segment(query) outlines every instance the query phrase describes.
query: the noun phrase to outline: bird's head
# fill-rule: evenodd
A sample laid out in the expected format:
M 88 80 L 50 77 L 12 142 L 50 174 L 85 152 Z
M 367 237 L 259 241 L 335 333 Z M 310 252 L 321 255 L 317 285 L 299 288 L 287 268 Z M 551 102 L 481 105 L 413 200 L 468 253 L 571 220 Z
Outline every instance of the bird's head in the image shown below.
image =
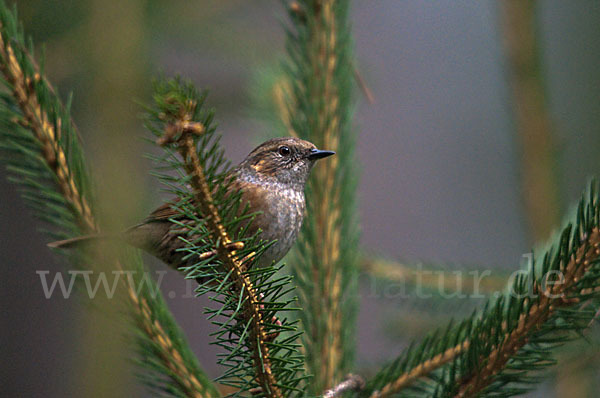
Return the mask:
M 316 160 L 333 155 L 336 152 L 325 150 L 318 150 L 315 145 L 307 141 L 292 137 L 284 137 L 282 138 L 275 138 L 265 142 L 253 150 L 242 163 L 241 166 L 250 170 L 262 177 L 274 178 L 279 183 L 295 186 L 303 189 L 309 175 L 311 169 Z

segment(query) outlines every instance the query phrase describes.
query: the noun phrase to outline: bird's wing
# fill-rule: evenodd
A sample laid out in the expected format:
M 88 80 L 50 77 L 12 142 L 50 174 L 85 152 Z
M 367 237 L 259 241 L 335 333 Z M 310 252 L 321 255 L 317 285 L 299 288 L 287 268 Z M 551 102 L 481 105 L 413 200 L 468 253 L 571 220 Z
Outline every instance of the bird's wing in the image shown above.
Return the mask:
M 180 198 L 177 198 L 172 201 L 167 202 L 163 204 L 156 209 L 146 218 L 145 223 L 149 222 L 167 220 L 171 218 L 182 218 L 182 214 L 177 210 L 177 206 L 181 200 Z
M 143 223 L 153 222 L 158 221 L 165 221 L 169 219 L 181 219 L 185 217 L 176 209 L 181 205 L 181 198 L 178 197 L 170 201 L 163 204 L 157 208 L 145 219 Z M 227 195 L 231 192 L 235 192 L 241 188 L 240 184 L 235 181 L 230 182 Z M 228 178 L 232 178 L 237 170 L 238 169 L 234 169 L 230 174 Z

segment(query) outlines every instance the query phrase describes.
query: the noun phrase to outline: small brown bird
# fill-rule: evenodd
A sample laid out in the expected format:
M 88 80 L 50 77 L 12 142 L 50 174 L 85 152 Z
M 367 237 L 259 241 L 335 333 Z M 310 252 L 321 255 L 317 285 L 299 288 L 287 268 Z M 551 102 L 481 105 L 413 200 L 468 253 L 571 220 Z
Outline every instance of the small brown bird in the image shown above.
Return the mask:
M 296 239 L 301 227 L 305 211 L 305 199 L 304 190 L 310 171 L 316 160 L 332 155 L 336 152 L 317 149 L 315 145 L 307 141 L 291 137 L 270 139 L 253 150 L 240 165 L 230 171 L 233 179 L 230 189 L 235 192 L 242 189 L 242 204 L 249 203 L 250 211 L 259 213 L 252 222 L 248 231 L 249 236 L 261 230 L 260 238 L 265 241 L 277 241 L 266 250 L 259 260 L 259 266 L 268 266 L 281 260 L 290 249 Z M 157 257 L 172 267 L 177 268 L 183 265 L 182 260 L 186 253 L 178 250 L 185 246 L 185 242 L 178 238 L 182 228 L 168 220 L 174 218 L 186 224 L 194 221 L 185 219 L 173 206 L 173 202 L 168 202 L 158 208 L 143 222 L 112 238 L 121 239 Z M 90 235 L 51 243 L 49 247 L 60 248 L 73 247 L 85 242 L 107 238 L 103 235 Z

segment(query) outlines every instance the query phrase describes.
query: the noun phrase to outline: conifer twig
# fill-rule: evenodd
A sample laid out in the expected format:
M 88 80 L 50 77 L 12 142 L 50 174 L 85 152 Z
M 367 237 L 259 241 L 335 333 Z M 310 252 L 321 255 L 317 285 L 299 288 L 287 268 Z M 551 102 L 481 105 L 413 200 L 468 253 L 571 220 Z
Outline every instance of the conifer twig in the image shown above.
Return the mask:
M 288 49 L 290 60 L 288 77 L 291 87 L 287 106 L 291 129 L 301 138 L 309 140 L 319 147 L 326 148 L 337 152 L 336 158 L 314 171 L 307 189 L 307 215 L 298 247 L 299 264 L 294 270 L 298 280 L 301 303 L 306 309 L 302 317 L 306 332 L 304 342 L 307 354 L 307 368 L 314 376 L 311 388 L 314 393 L 319 393 L 329 386 L 340 382 L 351 365 L 353 353 L 352 323 L 356 308 L 354 299 L 357 269 L 357 232 L 354 202 L 355 194 L 355 176 L 353 172 L 353 138 L 351 133 L 352 93 L 354 65 L 347 23 L 349 2 L 345 0 L 326 0 L 312 1 L 292 1 L 289 5 L 290 16 L 296 31 L 290 34 Z
M 10 39 L 5 32 L 5 26 L 0 23 L 0 71 L 10 86 L 15 101 L 22 113 L 22 117 L 15 116 L 15 122 L 32 132 L 36 140 L 40 143 L 42 158 L 53 174 L 59 190 L 69 206 L 83 233 L 98 232 L 98 226 L 91 207 L 78 186 L 68 160 L 68 156 L 61 145 L 63 123 L 73 123 L 69 120 L 64 121 L 56 111 L 50 117 L 46 108 L 41 104 L 35 87 L 42 83 L 53 96 L 55 91 L 47 80 L 39 72 L 31 54 L 23 46 L 19 47 L 20 56 L 26 58 L 35 69 L 33 76 L 25 72 L 16 55 Z M 140 298 L 131 285 L 121 278 L 128 295 L 133 313 L 147 337 L 162 349 L 160 357 L 166 367 L 171 370 L 175 382 L 179 384 L 189 397 L 203 398 L 216 395 L 200 383 L 198 379 L 188 367 L 179 351 L 144 298 Z M 124 269 L 120 262 L 116 261 L 115 266 L 120 272 Z M 5 7 L 2 1 L 0 6 Z
M 359 70 L 357 66 L 353 66 L 353 72 L 354 78 L 359 88 L 367 100 L 370 105 L 375 104 L 375 98 L 372 91 L 367 84 L 365 80 Z M 294 14 L 296 18 L 306 24 L 307 17 L 306 13 L 297 1 L 292 1 L 289 5 L 290 12 Z M 286 113 L 280 111 L 280 115 L 284 115 Z M 316 3 L 315 8 L 321 6 Z
M 217 255 L 233 278 L 235 292 L 245 297 L 241 301 L 245 318 L 251 325 L 248 338 L 253 349 L 254 365 L 258 382 L 262 393 L 270 397 L 282 397 L 277 381 L 272 371 L 271 361 L 267 344 L 269 338 L 266 332 L 261 311 L 260 297 L 249 278 L 245 273 L 246 268 L 244 263 L 235 257 L 236 251 L 228 248 L 232 241 L 222 221 L 218 210 L 214 203 L 210 188 L 196 150 L 196 146 L 193 136 L 203 134 L 205 130 L 203 124 L 196 122 L 191 122 L 192 116 L 186 112 L 181 112 L 178 119 L 173 123 L 167 125 L 165 135 L 158 140 L 161 145 L 175 143 L 184 162 L 183 167 L 190 177 L 190 184 L 193 190 L 195 202 L 199 208 L 214 241 L 219 243 L 215 249 Z M 188 104 L 191 109 L 195 104 Z
M 533 261 L 530 268 L 519 272 L 502 295 L 490 298 L 480 312 L 475 312 L 457 325 L 451 322 L 445 328 L 427 336 L 419 344 L 413 345 L 371 379 L 360 396 L 381 397 L 399 393 L 429 393 L 434 395 L 463 397 L 520 394 L 528 391 L 533 381 L 540 380 L 534 373 L 553 364 L 552 351 L 564 343 L 584 334 L 598 310 L 600 262 L 600 209 L 597 184 L 594 180 L 579 203 L 574 221 L 567 224 L 541 258 Z
M 330 203 L 339 203 L 338 192 L 334 187 L 334 176 L 339 163 L 336 157 L 329 163 L 317 169 L 315 174 L 316 186 L 322 187 L 315 196 L 319 197 L 316 219 L 317 223 L 317 236 L 325 237 L 315 249 L 322 264 L 313 264 L 313 273 L 318 273 L 318 267 L 322 266 L 328 268 L 325 273 L 324 287 L 323 291 L 316 290 L 323 297 L 315 296 L 312 304 L 316 309 L 324 300 L 332 307 L 325 310 L 329 320 L 325 323 L 327 330 L 322 337 L 330 339 L 329 344 L 322 343 L 321 359 L 324 363 L 323 374 L 317 376 L 323 380 L 333 381 L 337 380 L 338 364 L 344 348 L 340 346 L 341 318 L 339 311 L 340 295 L 342 290 L 339 285 L 341 281 L 335 274 L 334 267 L 339 258 L 340 250 L 340 229 L 335 227 L 339 213 L 330 208 Z M 314 46 L 317 52 L 312 65 L 317 74 L 316 79 L 322 79 L 323 106 L 319 110 L 317 124 L 321 137 L 322 147 L 337 151 L 339 144 L 339 119 L 337 115 L 339 100 L 334 81 L 335 66 L 338 61 L 336 50 L 336 20 L 333 8 L 334 1 L 326 0 L 322 2 L 315 2 L 315 22 L 313 26 L 315 38 Z M 321 279 L 316 276 L 315 281 Z
M 464 341 L 464 342 L 448 349 L 430 359 L 429 359 L 414 367 L 408 372 L 401 375 L 395 380 L 387 384 L 379 391 L 375 391 L 369 398 L 385 398 L 400 391 L 404 388 L 410 385 L 416 380 L 426 376 L 446 364 L 452 361 L 467 350 L 469 346 L 469 341 Z
M 462 380 L 461 385 L 456 397 L 462 398 L 475 396 L 492 381 L 492 377 L 500 372 L 505 366 L 510 358 L 522 347 L 528 342 L 528 335 L 533 331 L 540 328 L 557 310 L 579 303 L 581 291 L 574 291 L 573 288 L 586 273 L 590 269 L 590 265 L 600 258 L 600 230 L 596 227 L 584 240 L 584 244 L 580 247 L 563 269 L 564 283 L 554 284 L 547 286 L 545 291 L 541 291 L 540 285 L 536 283 L 534 292 L 538 294 L 538 301 L 532 305 L 526 313 L 521 314 L 515 328 L 505 334 L 505 338 L 500 340 L 502 343 L 496 346 L 485 358 L 481 358 L 481 363 L 485 365 L 482 370 L 466 377 Z
M 73 207 L 81 226 L 88 232 L 96 231 L 97 227 L 92 216 L 91 209 L 85 198 L 81 195 L 70 171 L 65 154 L 58 142 L 61 132 L 62 120 L 57 118 L 55 126 L 51 123 L 47 113 L 41 106 L 34 92 L 35 84 L 42 78 L 38 72 L 31 78 L 25 75 L 16 57 L 13 49 L 6 37 L 0 31 L 0 56 L 3 60 L 0 64 L 0 69 L 5 78 L 12 85 L 12 93 L 20 108 L 23 113 L 24 119 L 18 121 L 22 126 L 26 127 L 32 131 L 42 146 L 42 155 L 54 174 L 61 192 L 69 204 Z
M 136 319 L 141 330 L 145 332 L 148 337 L 160 347 L 160 358 L 171 372 L 174 380 L 185 393 L 187 397 L 200 398 L 207 398 L 215 396 L 214 392 L 202 385 L 196 376 L 187 367 L 178 349 L 177 349 L 159 321 L 152 315 L 152 310 L 147 301 L 144 297 L 139 297 L 131 287 L 127 289 L 128 296 L 136 311 Z

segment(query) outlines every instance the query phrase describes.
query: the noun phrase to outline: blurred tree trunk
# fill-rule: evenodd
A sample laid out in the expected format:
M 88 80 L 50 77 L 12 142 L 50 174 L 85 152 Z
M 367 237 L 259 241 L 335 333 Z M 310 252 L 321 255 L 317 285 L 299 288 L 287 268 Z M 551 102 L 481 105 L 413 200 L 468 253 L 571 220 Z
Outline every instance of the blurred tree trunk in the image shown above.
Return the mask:
M 562 216 L 560 210 L 558 166 L 555 144 L 545 93 L 538 33 L 536 25 L 536 10 L 537 2 L 533 0 L 506 0 L 500 2 L 504 44 L 510 75 L 516 133 L 521 152 L 522 191 L 531 237 L 534 243 L 546 241 L 554 229 L 558 227 Z M 585 356 L 579 360 L 558 361 L 561 365 L 557 371 L 556 392 L 559 397 L 583 398 L 590 396 L 589 383 L 585 373 L 573 372 L 586 361 Z
M 504 45 L 508 63 L 512 93 L 516 136 L 520 146 L 521 160 L 522 190 L 531 237 L 534 243 L 548 239 L 553 229 L 558 227 L 561 218 L 555 142 L 551 126 L 544 89 L 544 83 L 541 71 L 540 51 L 536 33 L 535 12 L 536 2 L 532 0 L 506 0 L 499 3 L 501 10 Z
M 88 151 L 92 155 L 100 205 L 104 215 L 106 228 L 117 229 L 134 218 L 140 202 L 134 196 L 143 189 L 135 182 L 145 181 L 138 166 L 141 142 L 139 133 L 141 124 L 137 117 L 140 108 L 133 101 L 142 97 L 145 76 L 143 21 L 145 1 L 141 0 L 90 0 L 90 18 L 84 29 L 84 41 L 88 43 L 86 59 L 82 60 L 87 66 L 89 87 L 84 108 L 90 110 L 85 114 L 81 125 L 87 140 Z M 88 397 L 107 397 L 132 396 L 132 386 L 136 386 L 129 362 L 131 346 L 126 339 L 126 334 L 130 329 L 118 312 L 124 308 L 118 305 L 119 298 L 108 299 L 101 290 L 92 305 L 97 308 L 83 313 L 81 346 L 86 352 L 79 358 L 82 362 L 78 373 L 86 376 L 80 378 L 77 395 Z M 106 269 L 109 282 L 114 275 Z

